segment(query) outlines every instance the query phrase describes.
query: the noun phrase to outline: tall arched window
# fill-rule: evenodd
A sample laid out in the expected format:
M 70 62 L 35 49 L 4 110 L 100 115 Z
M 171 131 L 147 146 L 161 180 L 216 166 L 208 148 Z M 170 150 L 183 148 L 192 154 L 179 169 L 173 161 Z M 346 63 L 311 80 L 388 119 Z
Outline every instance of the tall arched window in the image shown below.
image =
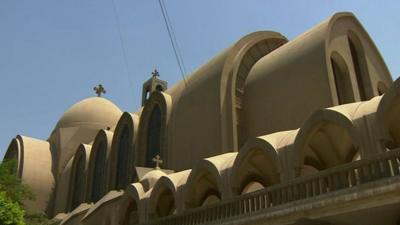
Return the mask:
M 368 99 L 368 94 L 366 89 L 368 75 L 367 63 L 366 62 L 363 48 L 361 42 L 357 36 L 353 33 L 349 31 L 348 38 L 349 46 L 351 53 L 353 63 L 359 91 L 361 101 L 364 101 Z
M 84 185 L 84 177 L 85 159 L 83 155 L 84 154 L 79 154 L 78 157 L 75 167 L 73 185 L 74 183 L 73 190 L 72 201 L 71 210 L 76 208 L 82 201 L 82 197 Z
M 92 202 L 96 202 L 101 198 L 104 193 L 105 175 L 106 146 L 104 142 L 101 142 L 98 147 L 96 152 L 94 165 L 93 178 L 91 194 L 91 200 Z
M 129 131 L 128 126 L 125 125 L 122 131 L 119 141 L 117 156 L 117 161 L 116 182 L 116 189 L 124 189 L 128 183 L 128 170 L 129 140 Z
M 331 56 L 331 62 L 337 94 L 338 102 L 339 105 L 354 102 L 354 97 L 351 84 L 348 68 L 344 60 L 338 53 L 334 52 Z
M 161 134 L 161 110 L 159 106 L 160 105 L 155 105 L 150 116 L 150 118 L 148 126 L 147 141 L 146 158 L 146 164 L 144 164 L 148 167 L 153 167 L 154 163 L 152 159 L 157 155 L 160 155 L 161 147 L 160 132 Z

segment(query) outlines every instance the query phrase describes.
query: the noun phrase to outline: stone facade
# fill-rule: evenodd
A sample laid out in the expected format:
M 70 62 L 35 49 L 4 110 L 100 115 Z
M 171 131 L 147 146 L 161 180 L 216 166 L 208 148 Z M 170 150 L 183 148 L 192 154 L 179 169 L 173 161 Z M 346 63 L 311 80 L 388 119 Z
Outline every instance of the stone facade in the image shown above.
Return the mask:
M 185 80 L 168 89 L 165 82 L 153 76 L 163 86 L 144 84 L 143 107 L 134 113 L 124 112 L 107 99 L 98 97 L 85 99 L 71 107 L 61 118 L 47 140 L 39 140 L 19 135 L 12 140 L 5 156 L 18 162 L 18 174 L 37 194 L 38 198 L 33 202 L 25 202 L 30 210 L 43 210 L 51 217 L 60 218 L 65 225 L 186 224 L 364 224 L 396 225 L 399 218 L 400 198 L 398 192 L 400 185 L 400 79 L 394 82 L 380 54 L 368 34 L 352 13 L 337 13 L 293 40 L 287 40 L 281 33 L 262 31 L 247 35 L 202 66 Z M 154 162 L 157 155 L 163 160 L 159 169 Z

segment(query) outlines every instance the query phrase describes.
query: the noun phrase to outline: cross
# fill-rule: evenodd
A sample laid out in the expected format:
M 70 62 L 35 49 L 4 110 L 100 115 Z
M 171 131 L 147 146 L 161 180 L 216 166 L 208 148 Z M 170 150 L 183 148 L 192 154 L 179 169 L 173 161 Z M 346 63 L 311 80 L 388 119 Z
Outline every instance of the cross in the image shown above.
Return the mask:
M 163 159 L 162 161 L 160 155 L 157 155 L 151 160 L 156 163 L 156 165 L 155 169 L 160 169 L 159 165 L 160 166 L 163 162 Z
M 106 93 L 106 91 L 102 85 L 100 83 L 99 85 L 94 87 L 93 89 L 99 98 L 100 96 L 101 98 L 101 95 Z
M 151 73 L 153 77 L 159 77 L 160 76 L 158 71 L 156 69 Z

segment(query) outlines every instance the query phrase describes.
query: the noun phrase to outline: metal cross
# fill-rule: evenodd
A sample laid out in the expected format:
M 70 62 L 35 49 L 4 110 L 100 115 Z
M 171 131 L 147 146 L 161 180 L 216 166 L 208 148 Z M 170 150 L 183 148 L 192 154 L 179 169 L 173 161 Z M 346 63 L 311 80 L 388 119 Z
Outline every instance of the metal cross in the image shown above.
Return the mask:
M 160 169 L 160 165 L 163 163 L 163 159 L 162 161 L 160 155 L 157 155 L 151 160 L 156 163 L 156 165 L 155 169 Z
M 106 93 L 106 91 L 102 85 L 100 83 L 99 85 L 94 87 L 93 89 L 99 98 L 100 96 L 101 98 L 101 95 Z
M 158 71 L 156 69 L 151 73 L 153 77 L 159 77 L 160 76 Z

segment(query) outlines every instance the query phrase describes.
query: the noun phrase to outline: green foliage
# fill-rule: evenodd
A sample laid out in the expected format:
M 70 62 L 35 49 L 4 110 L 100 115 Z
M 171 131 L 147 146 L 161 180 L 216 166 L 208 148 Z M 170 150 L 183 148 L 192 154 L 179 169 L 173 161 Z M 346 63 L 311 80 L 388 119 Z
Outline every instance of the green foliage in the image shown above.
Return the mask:
M 5 192 L 0 192 L 0 224 L 3 225 L 25 225 L 24 218 L 24 212 L 21 208 L 18 203 L 14 202 L 9 198 L 7 196 Z
M 0 191 L 5 192 L 6 196 L 12 200 L 10 201 L 17 202 L 21 207 L 22 205 L 23 200 L 30 199 L 30 200 L 34 199 L 34 195 L 33 193 L 27 185 L 21 183 L 21 181 L 16 175 L 16 170 L 17 164 L 15 160 L 6 160 L 8 161 L 3 161 L 0 165 Z
M 46 214 L 42 213 L 25 213 L 23 209 L 22 210 L 24 200 L 34 200 L 34 195 L 30 188 L 26 185 L 22 183 L 20 178 L 16 175 L 17 167 L 17 162 L 14 160 L 8 160 L 0 163 L 0 225 L 55 225 L 59 224 L 59 221 L 52 221 L 47 218 Z

